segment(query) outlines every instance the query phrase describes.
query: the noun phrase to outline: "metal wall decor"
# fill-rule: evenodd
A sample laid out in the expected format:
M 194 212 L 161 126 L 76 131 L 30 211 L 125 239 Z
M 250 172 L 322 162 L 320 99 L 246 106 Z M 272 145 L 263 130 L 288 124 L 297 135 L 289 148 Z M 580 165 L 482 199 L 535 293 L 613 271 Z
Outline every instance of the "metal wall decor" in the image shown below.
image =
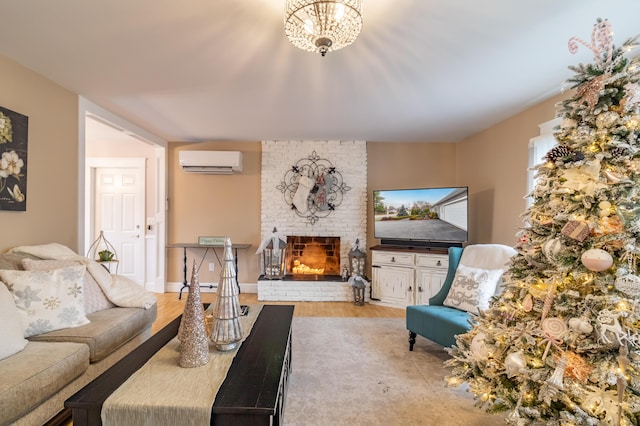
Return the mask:
M 321 218 L 326 217 L 342 203 L 343 195 L 352 188 L 343 183 L 343 178 L 330 161 L 321 157 L 314 151 L 308 157 L 298 160 L 285 174 L 283 180 L 276 188 L 283 193 L 285 202 L 295 211 L 298 216 L 306 218 L 312 226 Z

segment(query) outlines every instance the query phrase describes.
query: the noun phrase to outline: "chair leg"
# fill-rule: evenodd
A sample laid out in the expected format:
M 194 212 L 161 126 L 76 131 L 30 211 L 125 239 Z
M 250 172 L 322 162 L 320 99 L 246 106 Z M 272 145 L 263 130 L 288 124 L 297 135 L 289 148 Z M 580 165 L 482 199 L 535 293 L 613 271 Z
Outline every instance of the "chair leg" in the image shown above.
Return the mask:
M 412 351 L 416 340 L 416 336 L 417 334 L 415 332 L 409 331 L 409 350 Z

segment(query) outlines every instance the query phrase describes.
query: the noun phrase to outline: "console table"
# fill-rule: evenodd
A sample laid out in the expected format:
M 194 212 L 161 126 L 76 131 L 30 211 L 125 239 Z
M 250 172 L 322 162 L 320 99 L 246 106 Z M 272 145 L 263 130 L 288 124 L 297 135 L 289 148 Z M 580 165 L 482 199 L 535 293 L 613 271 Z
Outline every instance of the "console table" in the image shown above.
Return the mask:
M 204 252 L 198 266 L 198 271 L 210 249 L 215 256 L 220 266 L 222 266 L 222 262 L 215 249 L 218 248 L 223 249 L 224 245 L 203 245 L 195 243 L 176 243 L 167 245 L 167 248 L 183 248 L 183 285 L 179 292 L 179 298 L 180 300 L 184 289 L 189 287 L 189 284 L 187 280 L 187 249 L 204 249 Z M 238 249 L 246 249 L 250 247 L 250 244 L 232 244 L 232 248 L 234 251 L 236 279 L 236 284 L 239 292 L 240 288 L 238 280 Z M 213 288 L 213 285 L 202 285 L 199 287 L 204 287 Z
M 210 424 L 218 426 L 235 425 L 281 425 L 284 411 L 291 359 L 291 327 L 294 305 L 264 305 L 250 333 L 239 348 L 212 404 Z M 72 409 L 74 426 L 101 425 L 101 411 L 103 403 L 111 394 L 160 349 L 176 336 L 179 326 L 181 317 L 178 317 L 164 328 L 66 401 L 64 406 Z

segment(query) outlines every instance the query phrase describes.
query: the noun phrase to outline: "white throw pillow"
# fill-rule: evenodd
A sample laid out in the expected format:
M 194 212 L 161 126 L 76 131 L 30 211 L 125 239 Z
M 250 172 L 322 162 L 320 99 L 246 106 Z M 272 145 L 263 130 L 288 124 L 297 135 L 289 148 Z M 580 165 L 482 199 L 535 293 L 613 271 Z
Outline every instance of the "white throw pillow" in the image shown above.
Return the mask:
M 28 271 L 0 270 L 0 280 L 6 283 L 14 298 L 16 306 L 21 315 L 24 328 L 24 338 L 55 330 L 88 324 L 89 320 L 85 316 L 83 296 L 83 282 L 86 268 L 83 264 L 49 271 Z
M 26 346 L 28 342 L 24 337 L 24 330 L 22 324 L 21 318 L 12 295 L 4 284 L 0 281 L 0 336 L 2 336 L 2 343 L 0 346 L 0 360 L 13 355 L 19 352 Z
M 9 250 L 10 253 L 26 253 L 44 259 L 71 259 L 79 257 L 75 252 L 68 247 L 58 243 L 49 243 L 47 244 L 15 247 Z
M 87 270 L 93 277 L 104 292 L 109 300 L 119 307 L 131 307 L 148 309 L 156 303 L 155 296 L 127 277 L 120 275 L 111 275 L 103 266 L 96 262 L 92 261 L 87 264 Z
M 111 303 L 91 274 L 87 273 L 84 278 L 83 294 L 85 314 L 88 314 L 106 309 L 113 308 L 115 305 Z M 27 258 L 22 260 L 22 264 L 25 270 L 52 270 L 81 264 L 79 260 L 36 260 Z M 89 263 L 88 258 L 86 263 Z
M 459 264 L 456 271 L 451 287 L 443 305 L 477 314 L 479 310 L 486 310 L 489 306 L 489 301 L 494 294 L 499 281 L 503 273 L 502 269 L 489 270 L 470 267 Z

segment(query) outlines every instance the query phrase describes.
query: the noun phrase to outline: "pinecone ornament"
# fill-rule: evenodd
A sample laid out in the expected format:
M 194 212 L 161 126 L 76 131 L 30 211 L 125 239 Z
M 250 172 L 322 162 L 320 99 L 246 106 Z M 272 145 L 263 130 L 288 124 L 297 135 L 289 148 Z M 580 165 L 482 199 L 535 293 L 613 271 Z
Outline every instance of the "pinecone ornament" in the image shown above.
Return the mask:
M 569 147 L 565 145 L 558 145 L 551 149 L 544 157 L 549 161 L 555 162 L 559 160 L 564 162 L 579 161 L 584 159 L 584 154 L 580 152 L 575 151 Z
M 625 147 L 617 146 L 619 147 L 615 147 L 610 150 L 611 158 L 615 158 L 616 159 L 625 156 L 629 155 L 629 150 Z

